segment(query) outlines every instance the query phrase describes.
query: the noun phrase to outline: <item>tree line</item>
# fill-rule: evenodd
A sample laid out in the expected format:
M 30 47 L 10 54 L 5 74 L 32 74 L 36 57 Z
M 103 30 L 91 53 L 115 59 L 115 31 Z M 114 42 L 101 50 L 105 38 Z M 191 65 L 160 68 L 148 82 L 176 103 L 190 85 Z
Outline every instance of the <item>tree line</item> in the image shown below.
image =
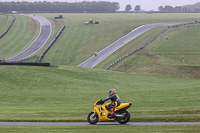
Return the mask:
M 141 6 L 140 5 L 136 5 L 134 9 L 135 12 L 139 12 L 141 10 Z M 126 5 L 125 11 L 128 12 L 131 10 L 132 10 L 132 8 L 130 4 Z
M 170 6 L 163 6 L 165 7 L 161 6 L 157 9 L 161 12 L 191 12 L 192 11 L 191 8 L 190 8 L 179 6 L 174 7 Z
M 200 2 L 197 3 L 193 5 L 178 6 L 173 7 L 171 6 L 163 6 L 165 7 L 162 6 L 158 7 L 158 10 L 161 12 L 200 12 Z
M 73 3 L 63 2 L 45 2 L 47 1 L 39 2 L 28 2 L 22 1 L 24 2 L 0 2 L 0 12 L 3 13 L 9 13 L 13 11 L 16 11 L 20 13 L 61 13 L 87 13 L 112 13 L 116 12 L 119 8 L 119 3 L 115 2 L 107 2 L 103 1 L 97 2 L 77 2 Z

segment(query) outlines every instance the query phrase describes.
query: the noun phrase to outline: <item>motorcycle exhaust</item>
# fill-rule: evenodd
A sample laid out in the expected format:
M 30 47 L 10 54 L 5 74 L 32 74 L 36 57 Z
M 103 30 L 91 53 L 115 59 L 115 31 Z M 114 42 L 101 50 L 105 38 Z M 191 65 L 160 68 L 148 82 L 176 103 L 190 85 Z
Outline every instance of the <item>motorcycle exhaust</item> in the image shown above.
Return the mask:
M 114 116 L 119 117 L 124 117 L 124 115 L 117 114 Z

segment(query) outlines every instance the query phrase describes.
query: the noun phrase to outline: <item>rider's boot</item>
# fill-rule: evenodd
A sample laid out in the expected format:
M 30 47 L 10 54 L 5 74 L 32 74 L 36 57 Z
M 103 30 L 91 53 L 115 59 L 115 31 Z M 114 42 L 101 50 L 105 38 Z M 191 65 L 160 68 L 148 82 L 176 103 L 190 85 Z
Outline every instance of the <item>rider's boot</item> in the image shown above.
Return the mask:
M 115 116 L 114 109 L 112 107 L 110 110 L 110 114 L 113 118 Z
M 113 115 L 114 114 L 114 110 L 111 108 L 110 110 L 110 114 Z

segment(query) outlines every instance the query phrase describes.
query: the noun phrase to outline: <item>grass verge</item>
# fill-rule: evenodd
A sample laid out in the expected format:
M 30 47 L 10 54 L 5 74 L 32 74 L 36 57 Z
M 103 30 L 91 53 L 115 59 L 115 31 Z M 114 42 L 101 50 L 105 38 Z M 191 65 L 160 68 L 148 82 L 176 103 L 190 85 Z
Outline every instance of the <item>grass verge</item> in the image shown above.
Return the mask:
M 138 73 L 154 75 L 165 75 L 186 78 L 193 78 L 200 79 L 200 59 L 199 61 L 200 50 L 198 46 L 198 38 L 197 34 L 199 33 L 200 25 L 191 25 L 188 29 L 188 26 L 170 29 L 163 35 L 158 38 L 152 43 L 140 51 L 123 60 L 109 70 L 121 71 L 131 73 Z M 137 38 L 137 39 L 127 44 L 127 46 L 120 49 L 97 66 L 97 68 L 104 68 L 110 64 L 112 60 L 116 60 L 120 57 L 126 54 L 135 50 L 137 45 L 143 45 L 151 39 L 151 35 L 155 36 L 159 33 L 158 31 L 162 32 L 162 26 L 157 28 L 153 29 Z M 165 38 L 169 38 L 168 40 Z M 145 39 L 142 38 L 147 38 Z
M 104 48 L 128 33 L 132 30 L 142 25 L 151 23 L 172 22 L 183 22 L 192 21 L 196 20 L 199 16 L 199 14 L 63 14 L 64 20 L 54 20 L 55 21 L 62 21 L 66 26 L 66 28 L 60 37 L 45 57 L 45 61 L 53 64 L 64 65 L 68 65 L 75 66 L 79 64 L 94 54 L 94 52 L 102 50 Z M 89 21 L 91 19 L 96 20 L 100 22 L 100 24 L 96 25 L 95 24 L 85 25 L 84 24 L 85 21 Z M 58 14 L 42 14 L 43 16 L 48 18 L 53 21 L 54 18 Z M 151 39 L 153 37 L 150 33 Z
M 1 35 L 5 32 L 8 27 L 8 25 L 11 23 L 8 23 L 12 21 L 12 20 L 11 18 L 10 20 L 11 16 L 1 15 L 0 16 L 0 35 Z
M 200 84 L 199 80 L 193 79 L 189 79 L 175 78 L 163 76 L 153 76 L 138 74 L 132 74 L 94 69 L 81 68 L 65 66 L 53 67 L 49 68 L 39 67 L 11 66 L 1 66 L 0 69 L 1 74 L 0 77 L 0 95 L 1 99 L 0 104 L 1 104 L 0 111 L 0 121 L 77 121 L 87 121 L 87 116 L 92 109 L 93 105 L 96 100 L 106 98 L 108 95 L 108 90 L 111 88 L 115 88 L 122 102 L 133 102 L 133 106 L 129 109 L 128 109 L 131 114 L 131 121 L 185 121 L 199 121 L 200 117 L 199 112 L 200 108 L 199 88 Z
M 39 32 L 39 22 L 36 21 L 32 18 L 27 16 L 21 15 L 15 15 L 16 17 L 16 19 L 8 33 L 1 39 L 0 46 L 1 48 L 0 53 L 1 59 L 3 59 L 11 57 L 18 54 L 19 53 L 26 49 L 35 39 L 38 36 Z
M 95 132 L 98 133 L 102 132 L 121 133 L 121 132 L 128 133 L 133 132 L 142 133 L 146 132 L 150 133 L 161 132 L 169 133 L 174 132 L 189 133 L 194 132 L 192 133 L 196 133 L 200 132 L 200 126 L 198 125 L 183 125 L 165 126 L 135 126 L 122 125 L 118 126 L 71 126 L 59 127 L 55 126 L 51 127 L 0 127 L 1 131 L 5 133 L 15 132 L 16 133 L 28 133 L 26 132 L 32 133 L 36 133 L 41 132 L 39 133 L 47 132 L 49 133 L 54 132 L 58 133 L 63 132 L 72 133 L 70 132 L 76 133 L 74 132 L 81 133 L 91 133 Z

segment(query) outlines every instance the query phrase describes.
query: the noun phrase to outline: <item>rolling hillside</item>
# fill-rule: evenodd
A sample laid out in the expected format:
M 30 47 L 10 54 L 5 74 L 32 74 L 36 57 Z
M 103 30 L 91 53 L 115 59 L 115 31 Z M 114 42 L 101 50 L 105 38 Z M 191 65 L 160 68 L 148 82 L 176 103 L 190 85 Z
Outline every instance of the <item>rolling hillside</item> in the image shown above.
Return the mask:
M 120 57 L 143 45 L 167 27 L 158 27 L 149 31 L 126 45 L 117 51 L 93 69 L 77 67 L 75 66 L 98 51 L 115 41 L 137 27 L 144 24 L 161 22 L 192 21 L 196 20 L 199 14 L 106 14 L 64 14 L 64 20 L 54 20 L 55 14 L 39 14 L 46 17 L 52 22 L 53 30 L 51 38 L 53 38 L 64 23 L 66 28 L 58 40 L 45 57 L 44 62 L 50 62 L 52 67 L 10 66 L 0 66 L 0 95 L 1 99 L 0 104 L 0 121 L 82 121 L 86 121 L 87 116 L 96 100 L 107 97 L 109 89 L 115 88 L 120 97 L 122 102 L 133 102 L 133 106 L 129 110 L 131 114 L 131 121 L 153 122 L 154 121 L 200 121 L 199 113 L 200 107 L 199 89 L 200 84 L 199 79 L 199 52 L 198 41 L 199 25 L 193 25 L 186 27 L 171 29 L 146 48 L 134 55 L 129 57 L 110 69 L 109 71 L 104 71 L 105 67 Z M 0 55 L 11 56 L 26 47 L 33 38 L 28 38 L 32 35 L 36 35 L 38 31 L 38 24 L 33 19 L 22 16 L 17 16 L 18 20 L 14 27 L 5 40 L 0 42 Z M 84 22 L 92 18 L 98 20 L 100 24 L 84 25 Z M 27 40 L 20 39 L 27 36 Z M 26 23 L 23 26 L 20 22 Z M 170 39 L 166 40 L 167 36 Z M 24 34 L 18 34 L 19 32 Z M 38 54 L 42 51 L 41 49 Z
M 106 98 L 108 95 L 108 90 L 111 88 L 115 88 L 122 102 L 133 102 L 133 106 L 129 110 L 131 114 L 131 121 L 200 121 L 199 112 L 199 88 L 200 84 L 199 80 L 178 78 L 163 76 L 155 76 L 139 74 L 129 74 L 121 72 L 109 71 L 76 67 L 63 66 L 46 68 L 47 67 L 39 67 L 7 66 L 0 66 L 0 91 L 1 103 L 0 112 L 0 121 L 86 121 L 87 116 L 92 109 L 93 105 L 96 100 Z
M 59 39 L 45 57 L 45 61 L 57 65 L 67 65 L 76 66 L 94 54 L 94 52 L 102 50 L 104 48 L 128 33 L 135 28 L 145 24 L 153 23 L 168 22 L 181 22 L 194 21 L 200 15 L 196 14 L 189 15 L 181 14 L 63 14 L 65 19 L 61 20 L 56 20 L 52 19 L 57 15 L 52 15 L 41 14 L 46 17 L 52 21 L 57 22 L 57 27 L 62 27 L 62 24 L 66 25 L 66 28 L 62 34 Z M 93 24 L 88 25 L 84 25 L 84 22 L 88 21 L 91 19 L 101 22 L 97 25 Z M 148 38 L 150 39 L 155 35 L 162 31 L 162 28 L 154 33 Z M 135 45 L 129 45 L 128 47 L 122 47 L 128 49 L 132 49 Z M 108 64 L 113 62 L 115 60 L 111 59 Z M 144 42 L 140 44 L 135 44 L 138 45 L 142 45 L 146 42 L 142 41 Z M 143 40 L 149 41 L 145 37 Z M 105 69 L 106 65 L 102 68 Z M 113 58 L 113 56 L 110 57 Z
M 200 54 L 199 43 L 199 37 L 198 37 L 200 26 L 199 24 L 195 25 L 191 25 L 190 27 L 186 26 L 172 29 L 169 30 L 155 41 L 144 49 L 140 51 L 134 55 L 122 61 L 115 66 L 111 68 L 111 70 L 124 71 L 131 73 L 155 74 L 181 77 L 188 78 L 195 78 L 200 79 L 200 62 L 199 58 Z M 117 56 L 119 52 L 125 54 L 131 51 L 126 48 L 122 48 L 112 56 Z M 152 32 L 156 31 L 156 28 L 150 32 L 143 35 L 136 40 L 136 42 L 140 41 L 145 37 L 153 34 Z M 129 48 L 132 43 L 129 43 Z M 159 29 L 161 28 L 157 28 L 157 30 Z M 168 40 L 165 38 L 169 38 Z M 134 40 L 133 42 L 134 45 Z
M 3 30 L 5 23 L 6 25 L 7 20 L 7 16 L 3 15 L 0 15 L 0 35 L 5 31 Z
M 29 46 L 34 39 L 38 36 L 39 30 L 39 23 L 32 18 L 27 16 L 20 15 L 16 15 L 16 20 L 7 34 L 1 39 L 0 44 L 1 49 L 0 50 L 0 54 L 2 59 L 8 58 L 13 56 L 19 53 Z M 9 21 L 6 23 L 7 27 L 12 19 L 12 16 L 9 16 Z

